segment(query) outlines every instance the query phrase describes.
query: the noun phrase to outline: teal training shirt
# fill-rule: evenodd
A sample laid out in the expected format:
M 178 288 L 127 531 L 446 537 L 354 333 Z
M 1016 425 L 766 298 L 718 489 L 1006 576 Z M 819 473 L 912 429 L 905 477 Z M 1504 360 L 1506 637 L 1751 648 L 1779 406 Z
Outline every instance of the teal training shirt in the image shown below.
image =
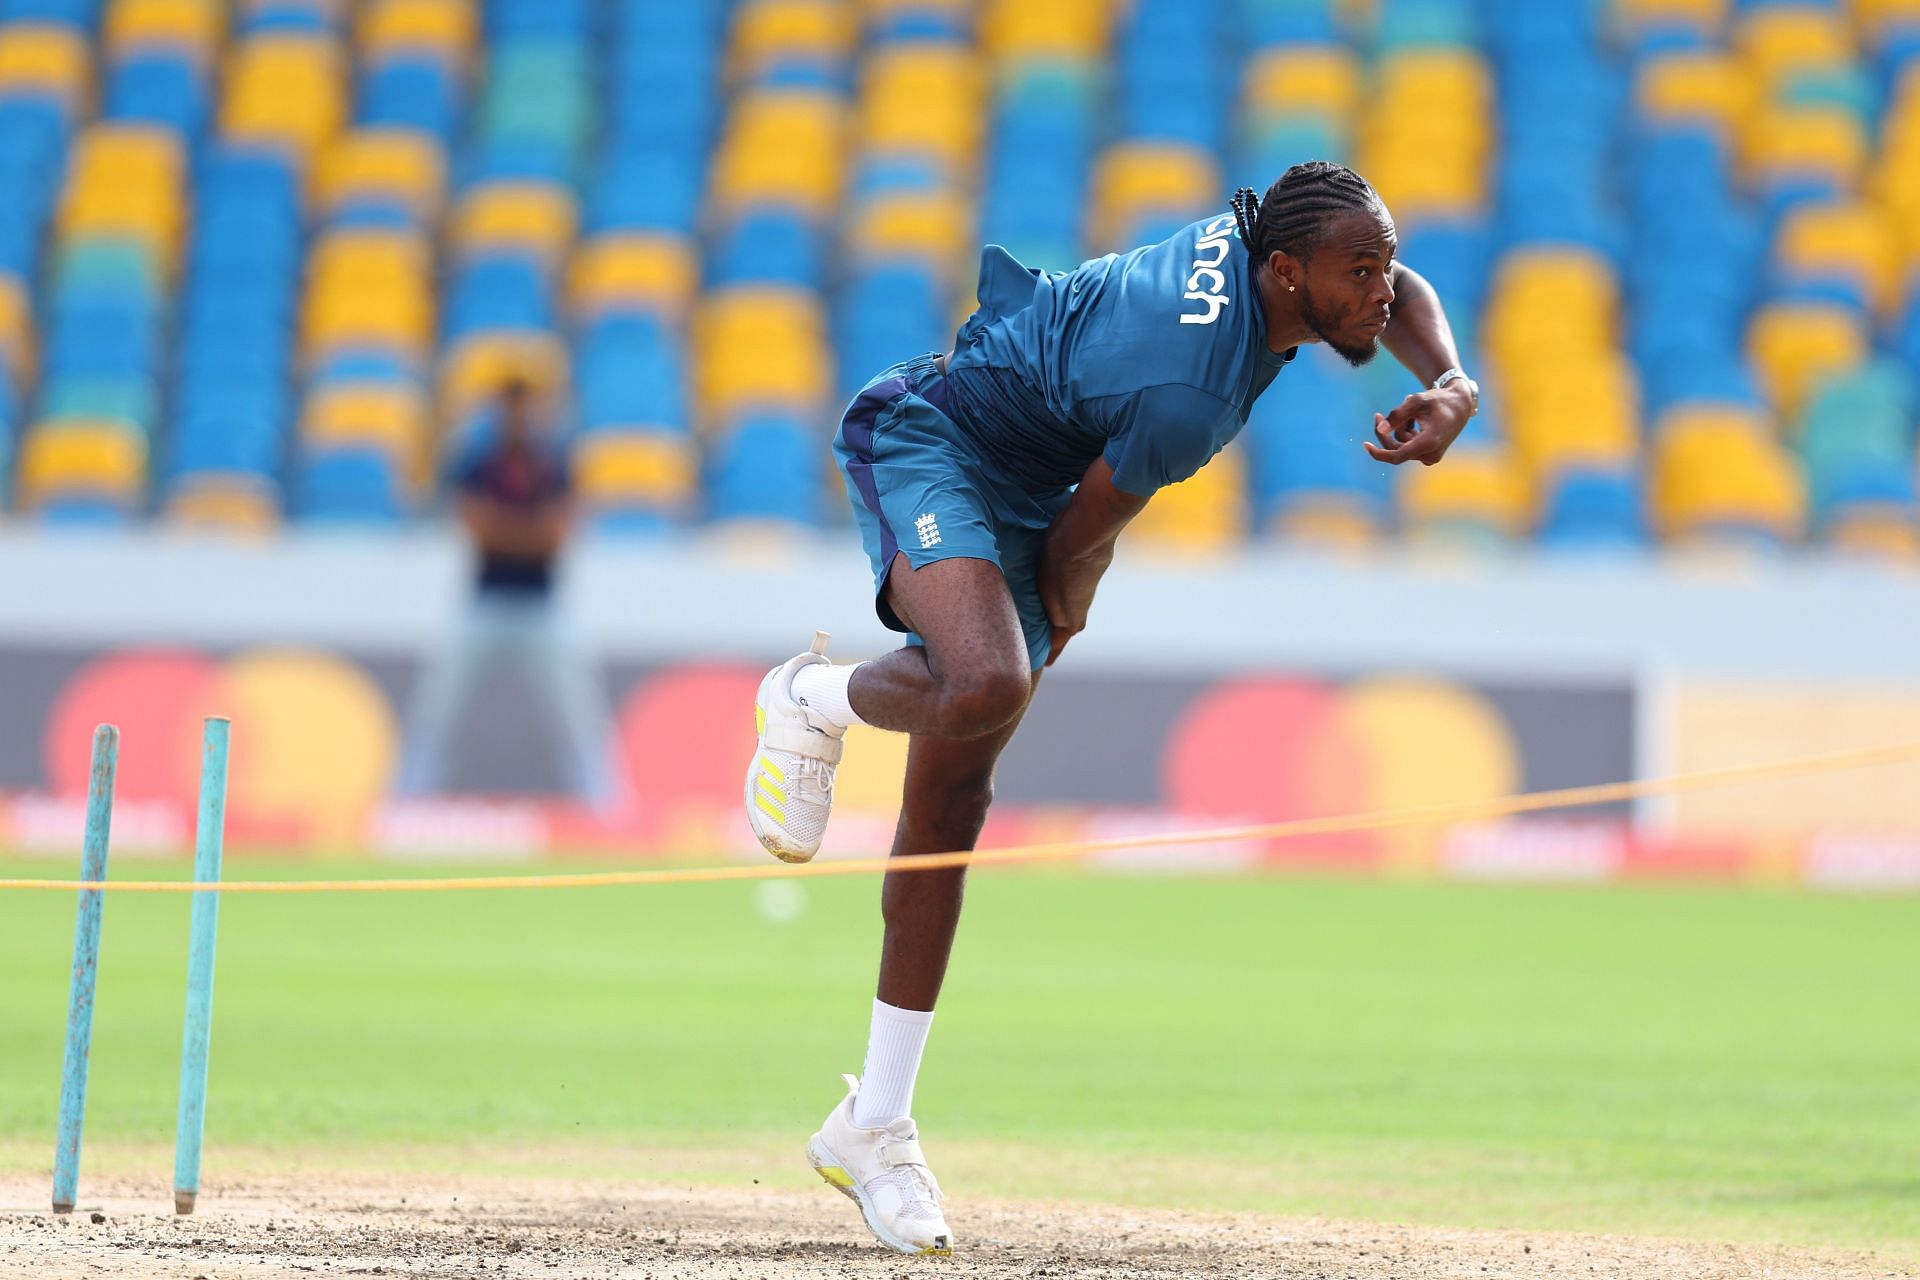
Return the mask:
M 1118 488 L 1141 497 L 1192 475 L 1242 430 L 1253 402 L 1293 353 L 1275 354 L 1266 345 L 1264 318 L 1232 213 L 1226 213 L 1187 226 L 1159 244 L 1087 261 L 1068 273 L 1027 269 L 997 244 L 982 253 L 977 309 L 960 329 L 948 371 L 958 429 L 993 478 L 1036 498 L 1056 494 L 1079 482 L 1096 457 L 1106 456 Z

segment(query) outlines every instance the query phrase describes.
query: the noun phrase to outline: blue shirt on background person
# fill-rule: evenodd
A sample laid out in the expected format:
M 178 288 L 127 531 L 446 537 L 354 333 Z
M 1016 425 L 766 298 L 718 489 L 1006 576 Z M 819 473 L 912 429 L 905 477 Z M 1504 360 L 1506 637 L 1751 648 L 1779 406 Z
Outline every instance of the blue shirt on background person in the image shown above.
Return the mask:
M 552 591 L 554 563 L 564 539 L 565 510 L 572 490 L 567 454 L 559 441 L 535 424 L 532 389 L 520 381 L 503 387 L 496 411 L 477 426 L 451 472 L 461 517 L 478 552 L 477 587 L 479 591 L 543 595 Z

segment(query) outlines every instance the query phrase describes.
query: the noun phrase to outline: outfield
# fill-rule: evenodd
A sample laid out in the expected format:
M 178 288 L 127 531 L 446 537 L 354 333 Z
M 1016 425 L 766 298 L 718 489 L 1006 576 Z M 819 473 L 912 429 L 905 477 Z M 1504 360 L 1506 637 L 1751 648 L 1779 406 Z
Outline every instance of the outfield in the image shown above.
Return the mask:
M 979 874 L 915 1110 L 951 1195 L 1025 1196 L 1394 1221 L 1832 1244 L 1920 1260 L 1920 901 L 1723 891 L 1467 886 L 1267 879 L 1141 879 L 989 871 Z M 879 928 L 872 881 L 828 879 L 792 891 L 744 885 L 493 894 L 228 898 L 222 910 L 205 1180 L 217 1192 L 225 1168 L 559 1174 L 783 1188 L 807 1183 L 798 1148 L 859 1064 Z M 188 904 L 184 897 L 109 897 L 83 1172 L 167 1175 L 178 1063 Z M 0 893 L 0 1172 L 19 1175 L 50 1168 L 73 913 L 72 894 Z M 239 863 L 244 875 L 350 874 L 345 868 Z M 10 874 L 71 875 L 70 864 L 8 862 Z

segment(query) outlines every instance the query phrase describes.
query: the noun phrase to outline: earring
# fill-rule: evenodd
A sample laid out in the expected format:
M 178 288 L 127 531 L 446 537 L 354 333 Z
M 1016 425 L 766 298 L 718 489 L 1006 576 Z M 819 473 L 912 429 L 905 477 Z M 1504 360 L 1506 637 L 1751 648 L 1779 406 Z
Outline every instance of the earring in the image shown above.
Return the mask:
M 1290 292 L 1295 292 L 1295 286 L 1289 283 L 1288 290 Z

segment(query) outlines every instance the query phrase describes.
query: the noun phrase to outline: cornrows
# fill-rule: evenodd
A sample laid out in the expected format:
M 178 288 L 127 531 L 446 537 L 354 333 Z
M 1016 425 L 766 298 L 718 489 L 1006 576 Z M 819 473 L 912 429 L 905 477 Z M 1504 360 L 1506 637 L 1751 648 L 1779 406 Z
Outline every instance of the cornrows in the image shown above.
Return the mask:
M 1290 167 L 1268 190 L 1263 200 L 1250 187 L 1237 190 L 1231 200 L 1241 239 L 1256 262 L 1263 262 L 1277 250 L 1297 257 L 1307 257 L 1323 236 L 1328 222 L 1350 212 L 1383 212 L 1383 203 L 1365 179 L 1346 166 L 1326 161 L 1311 161 Z

